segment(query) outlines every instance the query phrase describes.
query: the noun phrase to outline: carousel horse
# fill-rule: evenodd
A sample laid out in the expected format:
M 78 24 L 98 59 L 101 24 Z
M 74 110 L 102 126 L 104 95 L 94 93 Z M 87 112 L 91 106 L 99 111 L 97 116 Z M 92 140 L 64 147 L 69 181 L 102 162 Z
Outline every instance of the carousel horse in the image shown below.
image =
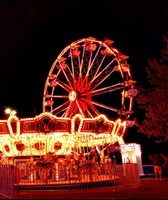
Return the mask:
M 42 175 L 42 179 L 45 179 L 46 180 L 47 175 L 50 171 L 55 172 L 55 163 L 59 162 L 58 161 L 58 156 L 53 153 L 50 152 L 46 154 L 46 155 L 39 158 L 36 158 L 30 157 L 30 160 L 28 162 L 28 170 L 29 174 L 34 174 L 32 173 L 36 170 L 39 170 L 41 175 Z
M 78 165 L 79 169 L 78 167 L 79 175 L 79 180 L 81 180 L 85 175 L 89 175 L 90 180 L 93 180 L 93 176 L 97 176 L 99 174 L 100 170 L 100 158 L 97 152 L 95 150 L 90 152 L 89 152 L 84 156 L 83 154 L 83 158 L 81 155 L 82 160 L 81 158 L 80 161 Z
M 53 153 L 50 152 L 46 154 L 46 155 L 39 158 L 36 158 L 34 162 L 33 163 L 34 166 L 38 168 L 45 167 L 45 168 L 52 167 L 57 161 L 58 163 L 58 156 Z

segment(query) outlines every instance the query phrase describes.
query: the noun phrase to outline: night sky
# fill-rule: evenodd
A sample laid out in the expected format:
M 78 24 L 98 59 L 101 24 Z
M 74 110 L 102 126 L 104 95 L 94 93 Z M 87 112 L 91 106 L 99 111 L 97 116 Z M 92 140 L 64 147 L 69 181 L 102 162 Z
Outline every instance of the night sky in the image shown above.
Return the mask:
M 147 65 L 148 58 L 159 57 L 161 49 L 164 45 L 162 35 L 167 35 L 168 31 L 167 18 L 168 20 L 168 0 L 105 0 L 101 1 L 89 0 L 79 1 L 74 0 L 70 1 L 60 0 L 45 0 L 22 0 L 14 1 L 5 0 L 0 2 L 0 95 L 0 119 L 5 118 L 4 109 L 9 106 L 17 111 L 19 117 L 32 117 L 42 112 L 42 100 L 44 85 L 48 74 L 52 64 L 63 49 L 73 41 L 86 37 L 94 37 L 103 41 L 105 37 L 114 41 L 114 46 L 120 50 L 124 54 L 129 56 L 128 62 L 131 66 L 134 80 L 141 84 L 145 78 L 144 70 Z

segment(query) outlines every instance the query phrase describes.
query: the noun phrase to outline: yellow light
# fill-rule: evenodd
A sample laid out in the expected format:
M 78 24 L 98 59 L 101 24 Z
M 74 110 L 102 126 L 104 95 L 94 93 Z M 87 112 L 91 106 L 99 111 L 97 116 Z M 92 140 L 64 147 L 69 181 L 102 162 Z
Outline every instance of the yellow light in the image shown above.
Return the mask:
M 12 110 L 10 114 L 11 115 L 16 115 L 17 112 L 14 110 Z

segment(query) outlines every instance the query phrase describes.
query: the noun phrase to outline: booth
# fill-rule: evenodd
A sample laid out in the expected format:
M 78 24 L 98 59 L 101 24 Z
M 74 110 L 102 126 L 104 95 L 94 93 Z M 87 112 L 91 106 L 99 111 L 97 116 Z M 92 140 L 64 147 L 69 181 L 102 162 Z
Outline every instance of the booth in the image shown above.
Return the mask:
M 121 151 L 122 161 L 124 169 L 125 177 L 126 175 L 127 179 L 134 181 L 138 181 L 139 183 L 140 177 L 144 175 L 142 163 L 141 154 L 141 149 L 139 144 L 134 143 L 130 143 L 128 144 L 122 144 L 121 147 Z

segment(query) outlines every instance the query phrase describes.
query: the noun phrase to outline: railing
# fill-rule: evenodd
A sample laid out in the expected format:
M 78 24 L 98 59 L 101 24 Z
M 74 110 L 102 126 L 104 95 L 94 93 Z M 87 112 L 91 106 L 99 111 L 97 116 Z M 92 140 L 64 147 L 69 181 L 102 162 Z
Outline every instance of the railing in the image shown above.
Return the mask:
M 35 188 L 41 190 L 41 189 L 45 190 L 46 189 L 55 190 L 74 188 L 78 189 L 78 188 L 82 189 L 89 187 L 105 187 L 109 186 L 114 185 L 114 180 L 118 180 L 120 175 L 119 172 L 122 173 L 122 169 L 118 170 L 123 166 L 116 166 L 104 164 L 99 166 L 98 164 L 89 164 L 81 166 L 74 165 L 68 166 L 70 165 L 55 165 L 54 168 L 42 168 L 31 171 L 30 173 L 26 175 L 24 169 L 17 170 L 17 175 L 14 176 L 19 177 L 19 178 L 17 182 L 15 182 L 15 188 L 19 188 L 19 190 L 27 188 L 34 190 Z
M 17 171 L 17 176 L 15 173 L 15 177 L 19 177 L 15 183 L 15 188 L 19 188 L 19 190 L 24 189 L 27 187 L 30 189 L 44 189 L 42 190 L 48 189 L 53 190 L 51 189 L 57 190 L 71 188 L 75 188 L 96 187 L 96 186 L 101 187 L 106 187 L 118 184 L 120 183 L 125 184 L 136 184 L 139 180 L 138 168 L 137 164 L 126 164 L 120 165 L 104 164 L 98 165 L 100 164 L 94 164 L 88 163 L 80 166 L 78 165 L 59 165 L 57 164 L 52 167 L 45 167 L 37 169 L 27 172 L 25 168 L 19 168 Z
M 45 167 L 33 170 L 28 171 L 28 166 L 14 167 L 7 165 L 1 165 L 0 170 L 0 174 L 1 182 L 0 193 L 3 198 L 12 198 L 14 192 L 19 192 L 24 190 L 28 191 L 39 190 L 48 190 L 52 191 L 63 190 L 90 189 L 88 188 L 100 188 L 111 187 L 126 186 L 132 184 L 138 184 L 139 182 L 138 168 L 137 164 L 125 164 L 121 165 L 103 164 L 99 165 L 99 164 L 89 164 L 81 166 L 75 165 L 61 165 L 55 164 L 54 167 Z
M 14 186 L 14 167 L 11 165 L 0 165 L 0 198 L 3 199 L 11 199 L 13 198 Z

